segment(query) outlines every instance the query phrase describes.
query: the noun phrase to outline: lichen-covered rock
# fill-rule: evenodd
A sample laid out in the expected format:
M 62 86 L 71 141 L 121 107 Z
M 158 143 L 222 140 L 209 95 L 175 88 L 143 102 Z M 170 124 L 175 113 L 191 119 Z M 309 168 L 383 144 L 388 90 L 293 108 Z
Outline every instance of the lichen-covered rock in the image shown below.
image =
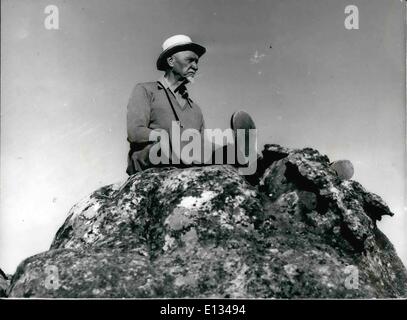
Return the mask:
M 10 283 L 8 282 L 10 282 L 6 274 L 0 269 L 0 297 L 6 297 L 6 295 L 7 289 Z
M 109 185 L 98 190 L 72 208 L 64 224 L 58 231 L 49 251 L 26 259 L 19 265 L 8 291 L 10 297 L 96 297 L 235 298 L 332 298 L 407 297 L 407 273 L 390 242 L 377 228 L 376 223 L 384 215 L 393 215 L 380 197 L 368 192 L 356 181 L 341 181 L 329 166 L 329 159 L 312 149 L 292 150 L 275 145 L 266 145 L 259 167 L 261 177 L 257 186 L 252 186 L 231 166 L 210 166 L 181 169 L 171 168 L 155 168 L 133 175 L 120 185 Z

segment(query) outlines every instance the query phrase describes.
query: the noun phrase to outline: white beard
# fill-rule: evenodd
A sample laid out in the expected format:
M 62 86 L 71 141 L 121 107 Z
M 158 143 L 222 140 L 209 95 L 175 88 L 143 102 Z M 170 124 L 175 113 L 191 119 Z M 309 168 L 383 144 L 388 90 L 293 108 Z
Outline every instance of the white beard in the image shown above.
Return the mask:
M 189 76 L 185 79 L 187 79 L 189 83 L 193 84 L 194 82 L 195 81 L 193 76 Z

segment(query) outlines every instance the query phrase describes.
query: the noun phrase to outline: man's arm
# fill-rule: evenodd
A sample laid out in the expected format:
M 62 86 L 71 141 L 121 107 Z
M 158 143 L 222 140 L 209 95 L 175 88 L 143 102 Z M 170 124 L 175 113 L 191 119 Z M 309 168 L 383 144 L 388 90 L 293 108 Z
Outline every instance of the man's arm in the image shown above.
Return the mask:
M 127 138 L 130 143 L 149 143 L 149 136 L 152 129 L 149 128 L 150 116 L 151 109 L 150 102 L 150 98 L 145 88 L 141 84 L 137 84 L 133 90 L 131 94 L 127 108 L 127 130 L 128 138 Z
M 166 139 L 160 140 L 156 143 L 152 135 L 153 140 L 150 140 L 150 134 L 154 131 L 166 131 L 163 129 L 152 129 L 148 127 L 150 123 L 151 100 L 146 89 L 141 84 L 137 84 L 133 90 L 127 107 L 127 131 L 128 135 L 127 140 L 132 144 L 131 148 L 140 148 L 144 150 L 148 156 L 149 149 L 155 144 L 159 142 L 161 150 L 169 160 L 169 155 L 167 150 L 170 150 L 169 143 Z M 139 161 L 147 161 L 147 157 L 144 159 L 139 158 Z M 150 146 L 146 149 L 144 148 L 148 145 Z M 147 166 L 147 162 L 143 164 Z

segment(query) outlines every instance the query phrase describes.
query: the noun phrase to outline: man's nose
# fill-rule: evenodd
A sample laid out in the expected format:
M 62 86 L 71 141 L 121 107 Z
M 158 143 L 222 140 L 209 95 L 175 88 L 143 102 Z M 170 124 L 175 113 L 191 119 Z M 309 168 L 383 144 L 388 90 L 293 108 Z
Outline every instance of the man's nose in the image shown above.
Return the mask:
M 198 70 L 198 66 L 197 62 L 192 62 L 191 66 L 196 72 Z

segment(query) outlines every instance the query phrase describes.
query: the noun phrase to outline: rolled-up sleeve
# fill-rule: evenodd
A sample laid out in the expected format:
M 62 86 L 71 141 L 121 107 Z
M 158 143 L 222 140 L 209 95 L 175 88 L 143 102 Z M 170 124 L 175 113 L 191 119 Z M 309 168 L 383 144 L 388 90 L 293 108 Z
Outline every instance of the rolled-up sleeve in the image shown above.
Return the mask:
M 149 141 L 149 136 L 152 129 L 149 128 L 151 107 L 150 104 L 150 98 L 145 88 L 141 84 L 137 84 L 133 90 L 130 97 L 127 108 L 127 130 L 128 138 L 127 138 L 130 143 L 145 143 Z

